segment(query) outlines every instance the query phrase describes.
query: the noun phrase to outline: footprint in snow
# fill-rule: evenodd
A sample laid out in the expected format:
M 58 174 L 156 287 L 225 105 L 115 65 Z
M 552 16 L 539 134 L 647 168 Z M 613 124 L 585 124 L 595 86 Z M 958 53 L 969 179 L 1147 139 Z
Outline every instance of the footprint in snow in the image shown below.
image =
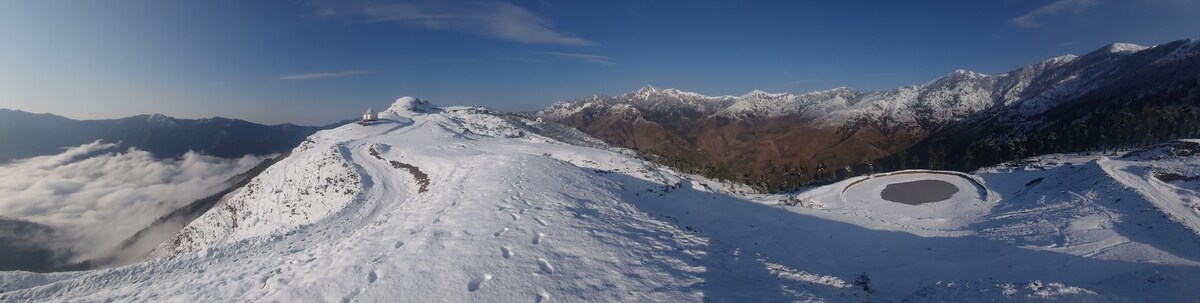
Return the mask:
M 536 298 L 535 299 L 535 303 L 541 303 L 548 302 L 550 298 L 550 294 L 547 292 L 543 290 L 539 290 L 539 291 Z
M 493 234 L 495 238 L 496 237 L 500 237 L 501 235 L 511 229 L 507 228 L 503 228 L 503 229 L 498 231 Z
M 537 258 L 538 265 L 541 271 L 546 274 L 552 274 L 554 273 L 554 269 L 550 263 L 547 260 L 540 258 L 538 260 Z
M 505 258 L 510 258 L 513 256 L 513 252 L 510 247 L 504 246 L 501 247 L 502 255 Z
M 358 296 L 363 290 L 362 288 L 358 288 L 353 290 L 348 294 L 349 295 L 344 296 L 341 302 L 346 303 L 352 302 L 354 298 Z
M 510 214 L 514 221 L 516 221 L 520 219 L 520 216 L 519 215 L 514 213 L 515 214 Z
M 373 270 L 368 273 L 367 279 L 369 283 L 373 283 L 378 279 L 378 275 L 376 271 L 374 270 Z
M 538 232 L 532 240 L 532 244 L 536 245 L 540 244 L 541 240 L 541 238 L 545 235 L 542 233 Z
M 491 274 L 485 274 L 473 280 L 468 284 L 468 290 L 472 292 L 479 290 L 483 285 L 493 277 Z
M 548 224 L 542 219 L 538 217 L 535 216 L 533 217 L 536 222 L 542 226 L 548 226 Z

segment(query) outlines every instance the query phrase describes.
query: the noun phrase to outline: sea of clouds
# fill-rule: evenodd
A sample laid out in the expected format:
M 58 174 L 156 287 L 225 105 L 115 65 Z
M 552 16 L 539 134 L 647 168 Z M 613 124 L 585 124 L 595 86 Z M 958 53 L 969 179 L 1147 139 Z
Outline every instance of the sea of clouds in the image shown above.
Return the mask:
M 74 262 L 109 257 L 120 243 L 158 218 L 193 201 L 215 193 L 227 186 L 226 181 L 237 174 L 247 171 L 267 158 L 262 156 L 248 156 L 236 159 L 219 158 L 190 152 L 178 158 L 158 159 L 148 152 L 131 148 L 123 151 L 114 144 L 97 141 L 65 150 L 62 154 L 22 159 L 0 166 L 0 216 L 35 222 L 56 229 L 57 237 L 45 245 L 70 257 L 70 262 Z

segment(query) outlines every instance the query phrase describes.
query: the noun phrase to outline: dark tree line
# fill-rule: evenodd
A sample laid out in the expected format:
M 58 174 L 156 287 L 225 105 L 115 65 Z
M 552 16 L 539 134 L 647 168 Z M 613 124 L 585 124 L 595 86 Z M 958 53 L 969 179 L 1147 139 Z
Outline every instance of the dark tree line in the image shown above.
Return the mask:
M 749 167 L 709 160 L 697 160 L 697 157 L 692 157 L 655 151 L 655 152 L 641 152 L 643 158 L 652 162 L 670 167 L 680 172 L 699 175 L 723 182 L 736 183 L 750 186 L 760 192 L 773 193 L 793 191 L 807 186 L 827 184 L 866 173 L 878 172 L 881 167 L 873 161 L 868 161 L 855 166 L 848 165 L 836 166 L 822 162 L 810 167 L 797 162 L 778 163 L 774 161 L 768 161 L 760 167 Z
M 941 145 L 953 145 L 952 152 L 963 156 L 961 160 L 948 162 L 947 169 L 968 170 L 1009 161 L 1016 161 L 1030 156 L 1053 153 L 1080 152 L 1110 153 L 1138 148 L 1182 138 L 1200 138 L 1200 79 L 1194 78 L 1153 89 L 1145 90 L 1115 88 L 1088 95 L 1046 112 L 1037 118 L 1047 121 L 1032 130 L 1019 133 L 1005 133 L 997 128 L 988 131 L 1006 136 L 989 138 L 987 133 L 975 132 L 975 140 L 960 140 L 973 134 L 968 133 L 956 138 L 965 143 L 953 144 L 953 140 L 940 140 Z

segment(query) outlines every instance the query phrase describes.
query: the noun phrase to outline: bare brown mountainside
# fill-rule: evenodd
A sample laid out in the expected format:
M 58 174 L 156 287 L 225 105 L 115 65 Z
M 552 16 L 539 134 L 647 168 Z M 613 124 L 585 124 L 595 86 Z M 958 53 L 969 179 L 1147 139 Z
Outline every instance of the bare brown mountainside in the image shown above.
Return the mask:
M 968 169 L 1038 152 L 1086 151 L 1112 145 L 1117 137 L 1134 140 L 1114 125 L 1093 125 L 1112 135 L 1082 143 L 1063 136 L 1047 138 L 1043 132 L 1048 126 L 1061 133 L 1067 133 L 1073 120 L 1104 121 L 1133 116 L 1156 121 L 1152 135 L 1139 136 L 1139 143 L 1149 144 L 1196 134 L 1195 119 L 1189 119 L 1200 105 L 1200 92 L 1195 92 L 1200 71 L 1200 40 L 1188 39 L 1151 47 L 1114 43 L 1082 56 L 1066 55 L 1041 61 L 995 76 L 959 70 L 925 84 L 875 92 L 860 92 L 846 87 L 803 94 L 752 92 L 739 96 L 708 96 L 671 89 L 659 89 L 651 86 L 617 97 L 599 95 L 555 104 L 537 114 L 543 119 L 569 125 L 607 142 L 657 156 L 660 161 L 701 174 L 758 185 L 767 190 L 782 190 L 817 181 L 828 181 L 866 172 L 907 168 Z M 1173 116 L 1164 118 L 1147 117 L 1165 112 Z

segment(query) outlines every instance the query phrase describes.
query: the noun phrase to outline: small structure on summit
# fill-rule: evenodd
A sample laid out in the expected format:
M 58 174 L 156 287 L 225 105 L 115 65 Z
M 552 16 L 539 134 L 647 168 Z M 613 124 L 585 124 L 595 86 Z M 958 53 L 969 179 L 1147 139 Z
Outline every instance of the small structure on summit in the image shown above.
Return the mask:
M 369 108 L 363 115 L 362 117 L 362 121 L 361 122 L 365 123 L 372 122 L 376 120 L 377 120 L 377 113 L 373 111 L 373 108 Z
M 372 110 L 374 108 L 368 108 L 368 110 L 362 115 L 362 119 L 356 123 L 364 126 L 372 124 L 377 121 L 378 117 L 378 113 Z

